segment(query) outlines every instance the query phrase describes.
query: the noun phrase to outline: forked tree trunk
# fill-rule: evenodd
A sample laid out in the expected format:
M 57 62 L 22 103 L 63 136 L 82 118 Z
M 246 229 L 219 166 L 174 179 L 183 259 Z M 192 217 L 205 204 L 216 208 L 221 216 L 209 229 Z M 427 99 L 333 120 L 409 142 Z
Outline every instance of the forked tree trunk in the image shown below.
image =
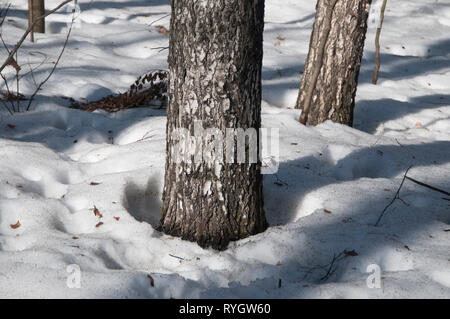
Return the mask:
M 173 152 L 179 142 L 174 136 L 177 129 L 186 128 L 194 136 L 196 120 L 205 129 L 216 128 L 226 137 L 226 128 L 253 128 L 259 133 L 261 121 L 261 88 L 262 48 L 264 21 L 264 0 L 243 1 L 239 0 L 205 0 L 201 1 L 171 0 L 172 12 L 170 32 L 169 73 L 169 104 L 167 112 L 167 155 L 163 204 L 160 227 L 165 233 L 198 243 L 202 247 L 212 247 L 220 250 L 225 249 L 230 241 L 240 239 L 264 231 L 267 226 L 263 208 L 263 198 L 261 168 L 259 160 L 253 163 L 241 164 L 216 161 L 212 164 L 193 158 L 198 155 L 188 157 L 195 163 L 175 160 Z M 213 144 L 202 139 L 201 144 L 204 149 Z M 219 151 L 227 152 L 225 145 L 215 144 Z
M 328 120 L 352 126 L 353 122 L 353 112 L 360 68 L 367 28 L 367 21 L 371 0 L 318 0 L 316 8 L 316 15 L 310 42 L 309 52 L 305 66 L 296 107 L 303 110 L 300 120 L 303 124 L 316 125 Z

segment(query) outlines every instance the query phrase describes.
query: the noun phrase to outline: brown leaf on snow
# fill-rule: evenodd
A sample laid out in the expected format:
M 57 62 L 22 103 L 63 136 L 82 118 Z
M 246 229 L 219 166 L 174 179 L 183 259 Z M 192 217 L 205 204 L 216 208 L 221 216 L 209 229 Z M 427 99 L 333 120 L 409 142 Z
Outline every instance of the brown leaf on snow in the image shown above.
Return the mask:
M 120 219 L 120 217 L 118 217 L 114 216 L 113 218 L 117 221 L 121 220 Z
M 152 276 L 148 274 L 147 276 L 150 281 L 151 288 L 152 287 L 154 287 L 154 280 Z
M 16 224 L 12 224 L 9 226 L 13 229 L 16 229 L 20 227 L 21 225 L 20 220 L 19 222 L 18 220 Z
M 274 184 L 280 187 L 284 186 L 283 185 L 282 183 L 278 182 L 274 182 Z
M 158 29 L 158 33 L 168 36 L 166 35 L 169 35 L 169 30 L 165 27 L 161 25 L 156 26 L 154 27 Z
M 97 228 L 104 224 L 103 222 L 99 222 L 98 225 L 97 223 L 95 227 Z
M 333 213 L 329 210 L 325 209 L 324 210 L 323 209 L 324 213 L 329 214 Z
M 19 73 L 21 69 L 20 67 L 14 59 L 13 57 L 8 64 L 9 65 L 13 67 L 16 71 L 18 73 Z
M 96 216 L 100 218 L 104 217 L 103 216 L 94 204 L 94 208 L 93 211 Z
M 281 42 L 280 41 L 276 41 L 274 44 L 274 46 L 280 46 L 281 44 Z
M 102 184 L 98 182 L 91 182 L 90 185 L 92 186 L 96 186 Z
M 414 124 L 418 127 L 421 127 L 422 125 L 422 123 L 421 122 L 417 122 Z
M 344 251 L 344 254 L 348 256 L 358 256 L 358 253 L 354 250 L 350 251 Z
M 278 35 L 277 40 L 282 41 L 286 40 L 285 39 L 284 37 L 279 36 Z

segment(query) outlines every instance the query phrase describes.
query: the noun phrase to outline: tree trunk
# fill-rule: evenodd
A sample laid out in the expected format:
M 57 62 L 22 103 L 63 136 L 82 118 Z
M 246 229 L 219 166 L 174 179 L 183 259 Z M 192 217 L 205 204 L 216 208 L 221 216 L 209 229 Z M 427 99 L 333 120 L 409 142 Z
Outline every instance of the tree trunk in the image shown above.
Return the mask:
M 239 0 L 205 0 L 201 1 L 171 0 L 172 12 L 170 32 L 169 65 L 169 103 L 167 113 L 167 152 L 162 214 L 159 226 L 165 233 L 198 243 L 202 247 L 211 247 L 222 250 L 227 248 L 229 241 L 237 240 L 264 231 L 267 226 L 263 208 L 261 165 L 259 158 L 259 131 L 261 123 L 261 74 L 263 50 L 264 0 L 245 1 Z M 207 152 L 202 151 L 213 145 L 216 154 L 227 153 L 230 149 L 224 144 L 214 144 L 220 139 L 219 135 L 227 136 L 227 128 L 256 129 L 258 159 L 251 163 L 249 147 L 245 147 L 247 161 L 230 163 L 221 156 L 216 157 L 214 162 L 204 160 Z M 205 129 L 216 128 L 218 132 L 200 140 L 195 151 L 182 161 L 176 160 L 174 151 L 177 146 L 177 132 L 182 128 L 188 129 L 190 136 L 200 131 L 199 126 Z M 236 150 L 233 142 L 232 153 Z
M 316 15 L 310 42 L 309 53 L 305 65 L 296 107 L 303 110 L 300 120 L 302 124 L 316 125 L 328 120 L 352 126 L 356 92 L 359 74 L 367 28 L 367 21 L 371 0 L 318 0 L 316 8 Z
M 29 18 L 29 23 L 30 25 L 40 17 L 44 15 L 45 13 L 45 5 L 44 0 L 28 0 Z M 32 32 L 32 38 L 34 41 L 33 37 L 33 33 L 45 33 L 45 19 L 42 19 L 33 27 Z
M 375 56 L 376 62 L 375 60 L 374 74 L 373 72 L 372 84 L 377 85 L 381 61 L 380 54 L 380 40 L 381 32 L 383 24 L 386 6 L 387 6 L 387 0 L 383 0 L 382 6 L 381 8 L 379 24 L 377 28 L 376 36 L 375 41 L 375 45 L 376 49 Z

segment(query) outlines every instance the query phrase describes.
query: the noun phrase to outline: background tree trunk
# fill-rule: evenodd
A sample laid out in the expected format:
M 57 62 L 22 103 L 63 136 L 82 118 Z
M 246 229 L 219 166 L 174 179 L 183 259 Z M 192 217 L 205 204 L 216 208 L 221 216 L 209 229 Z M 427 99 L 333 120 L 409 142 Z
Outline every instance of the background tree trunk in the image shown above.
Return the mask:
M 39 17 L 43 16 L 45 13 L 45 5 L 44 0 L 28 0 L 29 14 L 28 18 L 29 20 L 29 25 L 30 25 Z M 34 43 L 34 33 L 45 33 L 45 19 L 42 19 L 34 26 L 31 32 L 31 39 Z
M 375 60 L 376 58 L 373 76 L 372 80 L 372 84 L 376 85 L 378 80 L 379 73 L 381 61 L 380 54 L 380 39 L 382 27 L 384 19 L 385 11 L 387 4 L 387 0 L 383 0 L 383 1 L 380 14 L 379 23 L 377 29 L 375 41 L 376 52 L 375 53 Z
M 316 15 L 310 42 L 309 52 L 305 65 L 296 107 L 303 110 L 300 121 L 304 124 L 316 125 L 328 120 L 352 126 L 353 122 L 353 114 L 357 85 L 367 28 L 367 21 L 371 0 L 318 0 L 316 8 Z
M 243 238 L 264 231 L 267 226 L 263 208 L 263 199 L 261 167 L 260 163 L 252 164 L 221 164 L 209 165 L 203 162 L 194 164 L 182 163 L 173 163 L 172 151 L 176 142 L 170 139 L 176 128 L 187 128 L 194 136 L 194 121 L 201 121 L 203 128 L 218 128 L 225 136 L 226 128 L 254 128 L 259 132 L 261 121 L 261 88 L 262 49 L 264 21 L 264 0 L 245 1 L 237 0 L 205 0 L 201 1 L 171 0 L 172 12 L 170 34 L 169 70 L 170 74 L 167 132 L 167 150 L 165 181 L 161 221 L 161 228 L 165 233 L 198 243 L 202 247 L 210 246 L 216 249 L 226 249 L 229 241 Z

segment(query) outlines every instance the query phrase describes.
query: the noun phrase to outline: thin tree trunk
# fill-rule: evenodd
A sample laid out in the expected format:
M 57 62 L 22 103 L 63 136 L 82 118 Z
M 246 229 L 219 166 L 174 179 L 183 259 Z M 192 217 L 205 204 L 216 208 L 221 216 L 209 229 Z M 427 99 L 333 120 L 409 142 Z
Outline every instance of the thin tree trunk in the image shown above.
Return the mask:
M 318 0 L 316 8 L 316 16 L 310 41 L 309 53 L 306 61 L 296 107 L 303 110 L 300 120 L 301 124 L 316 125 L 328 120 L 352 126 L 354 105 L 360 67 L 362 58 L 367 27 L 367 21 L 371 0 Z
M 33 15 L 32 4 L 32 0 L 28 0 L 28 22 L 29 28 L 32 24 L 33 22 Z M 30 41 L 33 42 L 34 42 L 34 33 L 32 29 L 30 32 Z
M 380 67 L 381 62 L 380 57 L 380 37 L 383 23 L 384 19 L 385 11 L 387 4 L 387 0 L 383 0 L 380 16 L 380 20 L 377 29 L 375 42 L 376 50 L 376 60 L 372 82 L 372 84 L 376 85 L 377 84 Z
M 243 238 L 264 231 L 267 226 L 263 208 L 263 198 L 261 168 L 261 162 L 239 164 L 226 161 L 211 163 L 195 160 L 198 154 L 188 156 L 194 163 L 183 161 L 177 163 L 173 154 L 177 141 L 173 137 L 178 128 L 186 128 L 193 136 L 199 124 L 205 129 L 216 128 L 225 137 L 229 128 L 255 129 L 258 135 L 261 122 L 261 86 L 262 46 L 264 22 L 264 0 L 245 1 L 239 0 L 206 0 L 200 1 L 172 0 L 169 58 L 169 104 L 167 113 L 167 155 L 163 204 L 160 227 L 165 233 L 198 243 L 202 247 L 212 247 L 216 249 L 226 249 L 229 241 Z M 225 145 L 215 144 L 218 151 L 228 152 Z M 203 150 L 213 143 L 200 142 Z
M 28 0 L 29 12 L 29 25 L 30 25 L 38 18 L 44 15 L 45 13 L 45 4 L 44 0 Z M 45 19 L 41 19 L 33 28 L 31 34 L 31 38 L 34 43 L 34 33 L 45 33 Z

